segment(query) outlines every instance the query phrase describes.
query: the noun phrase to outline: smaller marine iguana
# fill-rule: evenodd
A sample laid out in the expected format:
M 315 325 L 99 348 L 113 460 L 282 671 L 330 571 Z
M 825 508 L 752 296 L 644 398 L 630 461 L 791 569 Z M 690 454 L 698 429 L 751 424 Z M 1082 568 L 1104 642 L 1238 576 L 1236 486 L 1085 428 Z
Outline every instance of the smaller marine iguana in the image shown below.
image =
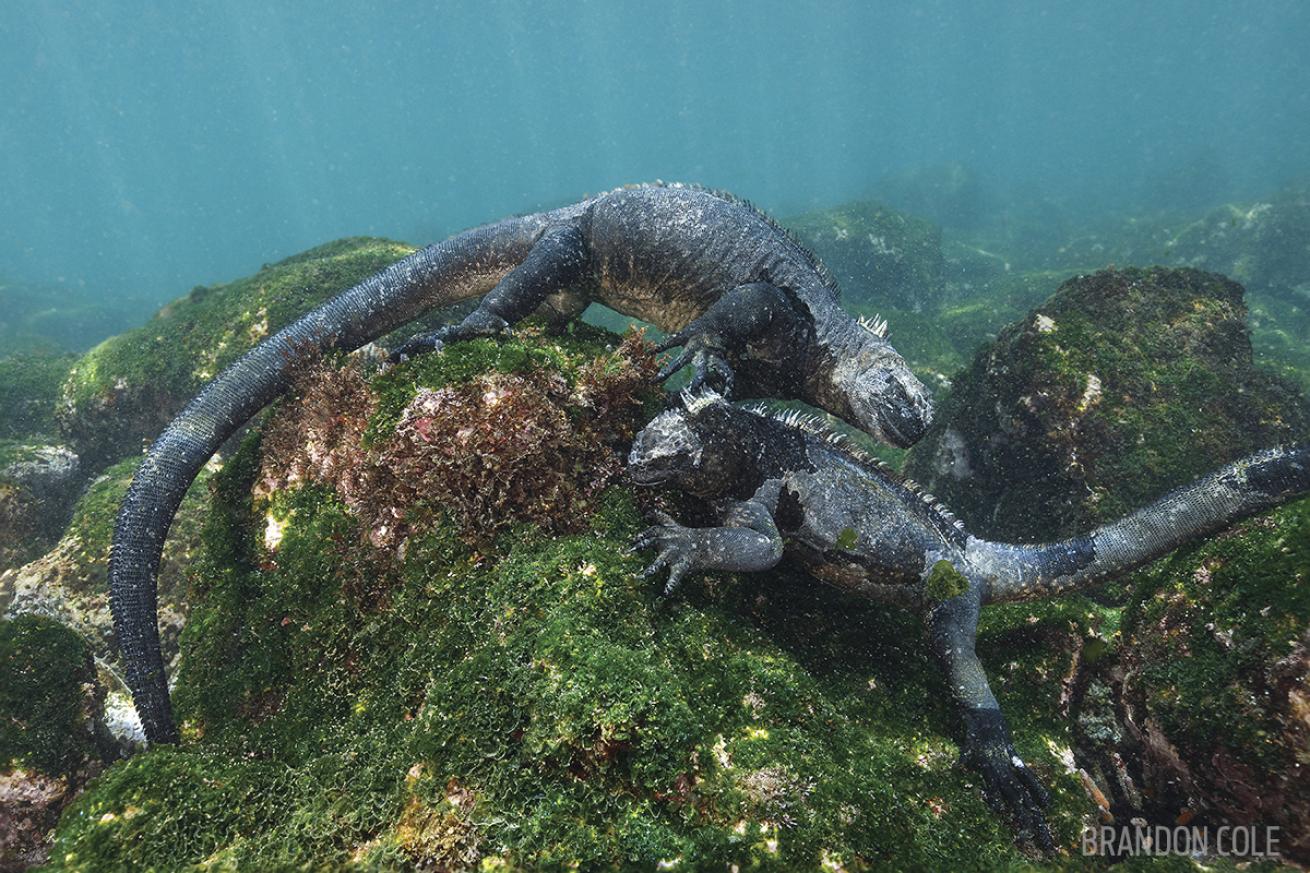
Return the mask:
M 166 534 L 181 499 L 202 466 L 242 424 L 284 391 L 298 361 L 322 349 L 351 351 L 394 330 L 428 310 L 485 295 L 477 309 L 457 325 L 411 340 L 395 353 L 399 357 L 437 348 L 445 341 L 495 334 L 535 311 L 557 321 L 573 318 L 594 300 L 672 333 L 663 348 L 683 347 L 660 375 L 663 380 L 689 363 L 695 370 L 692 385 L 709 382 L 752 396 L 800 399 L 829 412 L 876 437 L 903 447 L 917 441 L 931 421 L 929 393 L 885 338 L 885 323 L 856 320 L 839 305 L 837 285 L 817 259 L 773 221 L 742 199 L 693 186 L 656 184 L 619 189 L 551 211 L 510 218 L 467 231 L 416 252 L 318 307 L 253 348 L 206 386 L 152 444 L 125 497 L 117 519 L 109 565 L 110 602 L 129 686 L 147 738 L 153 743 L 177 740 L 157 628 L 156 574 Z
M 963 759 L 981 772 L 989 802 L 1014 814 L 1021 832 L 1049 851 L 1054 847 L 1043 814 L 1049 796 L 1017 754 L 974 647 L 980 608 L 990 603 L 1052 595 L 1112 578 L 1250 515 L 1310 491 L 1310 443 L 1259 452 L 1200 479 L 1115 522 L 1064 542 L 1040 545 L 1012 545 L 976 539 L 935 500 L 835 436 L 816 419 L 750 410 L 706 392 L 683 395 L 684 408 L 662 412 L 636 437 L 628 463 L 631 479 L 641 485 L 668 484 L 714 503 L 721 527 L 687 528 L 666 515 L 634 540 L 634 549 L 659 549 L 646 575 L 669 569 L 666 593 L 672 592 L 689 571 L 712 569 L 755 573 L 773 568 L 787 553 L 817 578 L 870 599 L 906 606 L 922 613 L 935 654 L 942 663 L 964 722 Z

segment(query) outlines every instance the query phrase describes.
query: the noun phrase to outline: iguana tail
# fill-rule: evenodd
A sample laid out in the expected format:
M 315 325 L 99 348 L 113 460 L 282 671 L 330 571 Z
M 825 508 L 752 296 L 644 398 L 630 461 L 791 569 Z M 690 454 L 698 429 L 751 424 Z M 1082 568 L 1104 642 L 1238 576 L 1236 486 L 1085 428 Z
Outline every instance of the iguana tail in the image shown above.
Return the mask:
M 550 214 L 538 214 L 478 227 L 412 254 L 325 303 L 249 351 L 203 388 L 153 443 L 135 475 L 117 517 L 109 563 L 110 604 L 128 681 L 147 739 L 153 743 L 177 741 L 158 633 L 156 575 L 165 538 L 179 503 L 202 466 L 238 428 L 285 389 L 291 369 L 308 353 L 328 349 L 353 350 L 387 333 L 433 308 L 484 294 L 523 258 L 551 220 Z
M 1310 443 L 1258 452 L 1182 487 L 1138 511 L 1083 536 L 1057 543 L 1038 545 L 1010 545 L 970 539 L 966 557 L 990 583 L 989 602 L 1037 598 L 1100 582 L 1149 562 L 1190 541 L 1216 533 L 1235 522 L 1310 492 Z

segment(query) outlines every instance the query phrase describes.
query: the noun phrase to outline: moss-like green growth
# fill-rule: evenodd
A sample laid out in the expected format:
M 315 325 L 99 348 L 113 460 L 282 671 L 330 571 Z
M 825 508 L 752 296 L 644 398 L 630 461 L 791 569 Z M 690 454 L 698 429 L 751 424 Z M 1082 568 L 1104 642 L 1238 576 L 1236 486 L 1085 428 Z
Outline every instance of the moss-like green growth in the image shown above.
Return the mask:
M 928 600 L 935 602 L 941 602 L 963 593 L 968 589 L 968 579 L 947 559 L 936 561 L 924 583 L 924 594 Z
M 95 683 L 95 671 L 90 652 L 78 634 L 49 619 L 33 616 L 21 616 L 12 620 L 0 618 L 0 773 L 17 768 L 35 770 L 51 776 L 63 776 L 80 767 L 95 752 L 87 719 L 84 685 Z
M 0 439 L 26 439 L 56 434 L 55 407 L 61 385 L 75 359 L 72 355 L 31 353 L 0 358 L 0 421 Z
M 1120 516 L 1180 484 L 1262 446 L 1279 443 L 1310 431 L 1310 410 L 1296 388 L 1253 367 L 1240 286 L 1215 274 L 1155 268 L 1106 271 L 1073 279 L 1024 320 L 1005 329 L 995 344 L 980 351 L 967 371 L 959 375 L 930 432 L 912 451 L 906 470 L 985 535 L 1016 540 L 1071 535 Z
M 838 281 L 849 304 L 919 312 L 933 310 L 942 298 L 945 285 L 945 262 L 941 248 L 941 230 L 929 222 L 900 213 L 878 203 L 855 202 L 789 219 L 785 223 L 826 265 Z
M 252 276 L 223 285 L 198 287 L 185 297 L 166 305 L 148 324 L 106 340 L 77 361 L 64 385 L 59 417 L 61 429 L 93 468 L 136 452 L 141 442 L 154 436 L 205 383 L 252 346 L 313 307 L 413 251 L 409 245 L 379 239 L 350 238 L 321 246 L 267 267 Z
M 765 869 L 1018 869 L 1026 863 L 1007 825 L 982 802 L 974 775 L 955 768 L 957 717 L 914 618 L 784 574 L 708 578 L 667 602 L 639 575 L 644 561 L 626 548 L 641 527 L 640 495 L 614 484 L 579 514 L 582 531 L 559 536 L 533 524 L 513 524 L 490 543 L 469 545 L 456 524 L 436 513 L 412 529 L 402 548 L 377 549 L 342 493 L 317 484 L 270 488 L 261 470 L 271 447 L 252 436 L 216 477 L 175 697 L 185 742 L 112 768 L 64 815 L 52 854 L 52 870 L 322 867 L 365 869 L 649 869 L 665 861 L 691 870 L 737 866 Z M 1016 656 L 1015 635 L 1040 635 L 1048 621 L 1021 621 L 980 643 L 1022 754 L 1054 790 L 1053 826 L 1062 844 L 1073 847 L 1089 802 L 1052 752 L 1072 741 L 1057 704 L 1070 656 L 1058 647 L 1029 645 Z M 394 371 L 372 383 L 377 392 L 402 390 Z M 1076 610 L 1052 618 L 1061 631 L 1082 622 Z M 500 357 L 476 345 L 488 367 Z
M 1310 728 L 1305 719 L 1310 670 L 1310 500 L 1301 500 L 1242 524 L 1227 535 L 1183 549 L 1138 575 L 1123 623 L 1124 697 L 1136 722 L 1167 741 L 1145 751 L 1162 775 L 1162 786 L 1175 779 L 1233 817 L 1255 816 L 1258 820 L 1283 827 L 1286 842 L 1305 846 L 1310 839 L 1310 784 L 1304 776 L 1310 744 Z
M 1310 395 L 1310 295 L 1302 302 L 1290 302 L 1279 297 L 1263 293 L 1249 295 L 1252 344 L 1256 362 L 1285 378 L 1299 383 L 1306 394 Z

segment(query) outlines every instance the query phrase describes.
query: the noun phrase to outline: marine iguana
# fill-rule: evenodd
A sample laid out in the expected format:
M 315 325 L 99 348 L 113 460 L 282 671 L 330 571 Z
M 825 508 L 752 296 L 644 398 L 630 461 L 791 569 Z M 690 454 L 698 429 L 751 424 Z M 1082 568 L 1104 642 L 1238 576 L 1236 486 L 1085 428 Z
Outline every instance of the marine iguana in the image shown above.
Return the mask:
M 935 655 L 941 661 L 964 722 L 963 760 L 981 771 L 989 803 L 1012 812 L 1022 832 L 1048 851 L 1054 847 L 1042 811 L 1049 801 L 1044 788 L 1017 754 L 974 647 L 980 608 L 990 603 L 1048 596 L 1110 579 L 1250 515 L 1310 491 L 1310 443 L 1259 452 L 1208 475 L 1119 520 L 1064 542 L 1036 545 L 997 544 L 974 537 L 935 499 L 835 435 L 817 419 L 743 408 L 708 392 L 683 395 L 685 408 L 668 410 L 651 421 L 636 438 L 627 464 L 631 480 L 644 485 L 667 484 L 712 502 L 720 527 L 687 528 L 665 514 L 633 541 L 634 549 L 659 549 L 647 576 L 669 569 L 665 593 L 671 593 L 689 571 L 714 569 L 741 572 L 767 571 L 787 555 L 818 579 L 873 600 L 906 606 L 922 613 Z
M 796 398 L 823 409 L 873 435 L 903 447 L 919 439 L 932 417 L 928 393 L 885 338 L 885 322 L 857 321 L 839 306 L 837 285 L 815 257 L 751 204 L 726 194 L 690 186 L 657 184 L 620 189 L 560 209 L 508 219 L 469 230 L 412 254 L 315 309 L 249 351 L 205 387 L 150 446 L 117 516 L 109 567 L 111 607 L 130 689 L 147 738 L 153 743 L 177 740 L 157 629 L 156 574 L 163 543 L 180 500 L 202 465 L 241 425 L 283 391 L 298 360 L 323 349 L 353 350 L 442 305 L 485 295 L 479 306 L 460 323 L 413 339 L 396 351 L 396 359 L 438 347 L 447 341 L 495 334 L 535 311 L 557 320 L 575 317 L 593 300 L 672 333 L 662 347 L 683 349 L 660 373 L 662 380 L 689 363 L 695 370 L 692 385 L 709 382 L 753 396 Z

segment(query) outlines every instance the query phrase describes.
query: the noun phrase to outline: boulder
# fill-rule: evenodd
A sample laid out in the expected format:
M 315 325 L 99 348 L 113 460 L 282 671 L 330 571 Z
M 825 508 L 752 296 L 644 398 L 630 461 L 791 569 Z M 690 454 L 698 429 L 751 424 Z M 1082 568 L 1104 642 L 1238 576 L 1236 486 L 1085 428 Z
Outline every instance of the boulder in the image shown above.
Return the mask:
M 676 496 L 632 490 L 618 468 L 633 430 L 660 408 L 643 346 L 579 326 L 559 338 L 520 330 L 512 340 L 458 343 L 375 376 L 353 366 L 315 368 L 215 476 L 175 688 L 183 742 L 113 766 L 62 817 L 50 869 L 343 867 L 402 869 L 731 869 L 996 869 L 1026 862 L 1009 828 L 982 800 L 976 777 L 956 767 L 958 720 L 914 618 L 780 573 L 746 578 L 711 576 L 670 601 L 640 575 L 644 561 L 626 548 L 651 505 L 679 511 Z M 1052 823 L 1062 845 L 1073 846 L 1092 806 L 1064 762 L 1072 738 L 1056 702 L 1069 667 L 1069 639 L 1088 633 L 1090 607 L 1056 605 L 997 614 L 982 647 L 1022 753 L 1055 793 Z M 503 415 L 525 423 L 532 441 L 499 431 Z
M 0 441 L 0 572 L 19 565 L 39 554 L 58 538 L 80 486 L 79 473 L 81 466 L 79 457 L 67 446 L 9 441 Z
M 1013 541 L 1036 540 L 1071 535 L 1122 515 L 1178 485 L 1260 447 L 1280 443 L 1310 430 L 1310 410 L 1297 388 L 1254 367 L 1241 286 L 1221 276 L 1185 269 L 1105 270 L 1072 279 L 1024 319 L 1004 329 L 996 341 L 978 352 L 969 368 L 958 376 L 929 433 L 911 452 L 905 469 L 985 536 Z
M 103 693 L 90 652 L 77 634 L 46 618 L 25 617 L 14 620 L 0 619 L 0 750 L 0 871 L 21 871 L 45 862 L 49 849 L 48 837 L 64 807 L 118 750 L 103 728 Z
M 86 353 L 73 367 L 63 387 L 57 415 L 61 432 L 93 471 L 141 450 L 142 444 L 152 439 L 205 383 L 252 346 L 318 304 L 413 251 L 405 244 L 370 238 L 351 238 L 323 245 L 264 268 L 252 276 L 222 285 L 195 288 L 190 294 L 163 307 L 148 324 L 110 338 Z
M 1164 256 L 1167 261 L 1224 273 L 1241 282 L 1252 290 L 1270 294 L 1304 306 L 1310 302 L 1310 186 L 1283 190 L 1270 199 L 1252 203 L 1224 205 L 1179 228 L 1166 243 Z
M 0 574 L 0 611 L 12 618 L 22 615 L 39 615 L 54 619 L 83 636 L 101 665 L 117 668 L 118 654 L 108 602 L 107 566 L 116 512 L 135 472 L 139 460 L 131 458 L 114 465 L 92 481 L 77 502 L 66 530 L 52 550 L 27 564 Z M 218 466 L 217 460 L 205 468 L 184 499 L 167 538 L 158 576 L 159 614 L 166 661 L 176 656 L 178 639 L 186 614 L 184 569 L 197 551 L 209 476 Z
M 58 432 L 54 414 L 60 387 L 75 359 L 73 355 L 45 352 L 33 352 L 0 357 L 0 408 L 3 412 L 0 422 L 0 440 L 20 440 L 38 437 L 50 438 Z

